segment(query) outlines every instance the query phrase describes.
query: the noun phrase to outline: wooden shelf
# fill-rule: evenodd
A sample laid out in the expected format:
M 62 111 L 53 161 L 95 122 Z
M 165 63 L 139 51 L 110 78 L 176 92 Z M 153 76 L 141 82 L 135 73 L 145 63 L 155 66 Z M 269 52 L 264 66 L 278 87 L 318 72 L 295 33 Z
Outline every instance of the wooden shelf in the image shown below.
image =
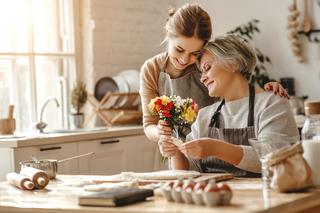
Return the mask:
M 116 124 L 128 124 L 137 123 L 141 122 L 142 118 L 142 113 L 139 109 L 140 98 L 139 93 L 117 93 L 107 92 L 99 102 L 93 95 L 88 95 L 88 102 L 92 107 L 93 111 L 85 121 L 84 126 L 86 126 L 89 122 L 95 115 L 101 118 L 107 126 L 112 126 Z

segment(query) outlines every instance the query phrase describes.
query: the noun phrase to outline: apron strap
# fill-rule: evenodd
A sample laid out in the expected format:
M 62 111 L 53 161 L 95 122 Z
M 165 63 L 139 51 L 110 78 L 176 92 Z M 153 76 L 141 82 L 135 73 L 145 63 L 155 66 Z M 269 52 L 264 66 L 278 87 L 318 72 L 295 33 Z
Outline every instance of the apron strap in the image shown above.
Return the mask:
M 223 99 L 218 107 L 211 118 L 211 120 L 209 126 L 210 127 L 214 127 L 219 128 L 219 120 L 220 120 L 219 118 L 222 106 L 225 104 L 225 99 Z
M 248 127 L 253 126 L 254 126 L 254 110 L 255 94 L 255 89 L 253 85 L 249 84 L 249 110 L 247 124 Z
M 164 62 L 160 68 L 160 72 L 165 72 L 165 69 L 167 65 L 169 58 L 168 52 L 166 52 L 166 56 Z
M 255 93 L 255 89 L 253 85 L 249 84 L 249 109 L 247 122 L 247 126 L 254 126 L 254 111 Z M 220 120 L 219 118 L 221 111 L 222 106 L 225 104 L 225 100 L 223 99 L 218 107 L 211 118 L 210 122 L 209 127 L 213 127 L 220 128 Z

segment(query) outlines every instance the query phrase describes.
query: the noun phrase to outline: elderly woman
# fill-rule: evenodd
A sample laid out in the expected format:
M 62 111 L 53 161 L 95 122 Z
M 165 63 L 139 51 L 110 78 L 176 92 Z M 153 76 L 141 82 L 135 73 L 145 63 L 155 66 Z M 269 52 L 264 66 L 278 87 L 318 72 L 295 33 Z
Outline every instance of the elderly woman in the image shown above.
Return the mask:
M 299 138 L 298 130 L 287 99 L 282 98 L 253 85 L 249 84 L 249 80 L 256 63 L 256 57 L 254 52 L 248 44 L 238 37 L 234 35 L 228 35 L 221 37 L 217 37 L 214 41 L 210 42 L 205 46 L 203 54 L 200 61 L 201 81 L 207 88 L 211 97 L 223 97 L 222 101 L 203 108 L 199 112 L 197 119 L 192 126 L 192 131 L 187 138 L 187 142 L 178 147 L 172 144 L 172 139 L 163 135 L 161 139 L 160 149 L 163 155 L 171 156 L 171 164 L 174 169 L 194 169 L 203 172 L 229 172 L 233 173 L 237 176 L 256 176 L 260 171 L 260 165 L 259 160 L 253 149 L 248 142 L 248 138 L 261 137 L 276 134 Z

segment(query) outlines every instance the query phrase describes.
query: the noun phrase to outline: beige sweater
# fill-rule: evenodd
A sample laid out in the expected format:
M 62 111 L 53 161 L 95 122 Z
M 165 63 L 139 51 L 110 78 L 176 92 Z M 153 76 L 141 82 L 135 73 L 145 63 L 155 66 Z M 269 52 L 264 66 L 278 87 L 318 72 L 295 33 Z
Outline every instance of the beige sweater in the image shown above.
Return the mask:
M 140 74 L 140 88 L 139 92 L 141 97 L 143 116 L 143 124 L 145 133 L 150 140 L 156 141 L 155 135 L 152 135 L 152 131 L 148 128 L 153 125 L 157 125 L 158 121 L 158 116 L 151 115 L 148 109 L 148 104 L 152 98 L 159 96 L 158 81 L 160 73 L 162 68 L 165 67 L 165 72 L 169 74 L 172 78 L 176 78 L 181 76 L 184 74 L 183 70 L 177 70 L 169 60 L 165 63 L 166 59 L 168 55 L 166 51 L 153 57 L 147 60 L 142 66 Z
M 288 100 L 275 95 L 270 92 L 264 92 L 256 94 L 254 108 L 254 124 L 256 137 L 270 137 L 274 139 L 281 136 L 294 137 L 298 142 L 299 136 L 298 130 Z M 226 128 L 243 128 L 247 127 L 247 120 L 249 109 L 248 97 L 228 102 L 221 108 L 221 127 Z M 187 141 L 188 141 L 204 137 L 208 137 L 209 131 L 208 127 L 211 119 L 211 117 L 220 103 L 218 103 L 202 108 L 199 112 L 196 120 L 192 126 L 192 132 L 187 137 Z M 261 166 L 257 155 L 251 146 L 241 145 L 244 152 L 243 157 L 239 164 L 234 166 L 236 166 L 241 169 L 253 172 L 259 173 L 261 169 Z M 200 161 L 196 160 L 191 160 L 191 169 L 201 171 Z

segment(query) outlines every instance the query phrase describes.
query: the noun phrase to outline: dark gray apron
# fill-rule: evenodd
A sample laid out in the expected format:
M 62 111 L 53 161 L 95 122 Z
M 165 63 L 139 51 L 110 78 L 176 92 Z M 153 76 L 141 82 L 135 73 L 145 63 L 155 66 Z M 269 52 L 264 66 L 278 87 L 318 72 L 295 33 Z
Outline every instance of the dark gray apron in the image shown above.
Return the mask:
M 200 78 L 201 78 L 200 73 L 197 68 L 195 64 L 189 66 L 184 70 L 185 74 L 183 76 L 176 78 L 171 78 L 169 74 L 165 70 L 167 64 L 169 59 L 168 55 L 167 55 L 164 63 L 160 71 L 158 83 L 159 92 L 159 96 L 166 95 L 166 96 L 175 95 L 182 97 L 180 98 L 185 98 L 189 97 L 196 101 L 199 106 L 199 109 L 212 104 L 220 100 L 219 98 L 214 98 L 209 96 L 207 88 L 201 83 Z M 179 129 L 179 135 L 183 140 L 185 137 L 190 131 L 190 126 L 183 128 Z
M 249 109 L 247 127 L 245 128 L 220 128 L 220 113 L 221 109 L 225 103 L 223 99 L 217 109 L 211 118 L 211 121 L 209 126 L 209 130 L 208 137 L 213 138 L 221 139 L 227 142 L 238 145 L 249 145 L 248 138 L 255 138 L 254 119 L 254 111 L 255 89 L 253 85 L 249 85 Z M 226 173 L 224 172 L 232 173 L 236 176 L 241 177 L 256 177 L 260 176 L 260 174 L 247 171 L 238 168 L 231 164 L 219 159 L 212 157 L 208 157 L 200 160 L 200 164 L 202 172 L 211 173 Z

